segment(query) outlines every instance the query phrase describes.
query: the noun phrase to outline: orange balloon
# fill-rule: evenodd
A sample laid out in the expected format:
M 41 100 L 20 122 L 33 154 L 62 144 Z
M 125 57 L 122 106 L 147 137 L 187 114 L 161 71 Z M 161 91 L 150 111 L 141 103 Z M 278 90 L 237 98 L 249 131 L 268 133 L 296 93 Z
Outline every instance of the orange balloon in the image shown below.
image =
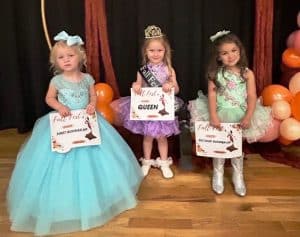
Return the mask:
M 300 90 L 299 93 L 298 91 L 294 97 L 291 102 L 291 106 L 292 116 L 299 121 L 300 121 Z
M 292 68 L 300 68 L 300 54 L 296 49 L 292 48 L 288 48 L 283 52 L 282 57 L 282 62 L 286 65 Z
M 99 83 L 95 84 L 95 89 L 97 97 L 97 102 L 102 103 L 110 103 L 112 100 L 114 95 L 113 92 L 112 88 L 106 83 Z
M 289 145 L 294 142 L 291 140 L 289 140 L 281 136 L 279 136 L 278 141 L 280 144 L 285 145 Z
M 290 102 L 293 96 L 289 90 L 285 87 L 281 85 L 277 84 L 273 84 L 273 85 L 266 86 L 263 90 L 261 95 L 262 97 L 264 107 L 265 106 L 271 106 L 273 102 L 280 100 L 284 100 L 288 102 Z
M 105 104 L 97 103 L 96 108 L 99 113 L 110 123 L 112 124 L 114 121 L 114 114 L 112 109 L 109 104 Z

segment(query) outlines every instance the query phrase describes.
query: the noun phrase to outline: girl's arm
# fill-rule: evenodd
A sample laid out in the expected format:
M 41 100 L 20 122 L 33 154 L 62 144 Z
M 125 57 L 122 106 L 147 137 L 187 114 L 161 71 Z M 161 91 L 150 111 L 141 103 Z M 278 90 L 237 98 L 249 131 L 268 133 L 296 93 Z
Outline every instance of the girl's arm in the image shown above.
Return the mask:
M 97 98 L 94 86 L 94 84 L 92 84 L 91 86 L 90 84 L 89 91 L 90 98 L 89 103 L 86 108 L 86 112 L 91 115 L 94 114 L 96 105 Z
M 69 108 L 65 106 L 57 100 L 57 90 L 54 86 L 50 84 L 47 92 L 45 100 L 48 105 L 59 113 L 62 117 L 69 116 L 71 113 Z
M 220 121 L 217 114 L 216 92 L 216 88 L 217 89 L 215 84 L 213 81 L 209 80 L 208 83 L 208 103 L 210 119 L 210 124 L 215 127 L 220 127 Z
M 176 74 L 174 69 L 172 67 L 171 70 L 169 78 L 166 83 L 163 84 L 163 89 L 165 92 L 169 92 L 173 87 L 174 89 L 174 93 L 177 94 L 178 94 L 179 90 L 179 86 L 176 79 Z
M 241 123 L 242 128 L 248 128 L 250 125 L 250 121 L 254 112 L 256 104 L 257 98 L 256 90 L 256 86 L 254 74 L 249 68 L 245 74 L 245 75 L 247 86 L 247 110 L 245 115 L 241 121 L 240 123 Z
M 139 94 L 141 93 L 142 83 L 143 80 L 142 77 L 139 72 L 137 72 L 137 76 L 136 81 L 132 83 L 132 87 L 135 92 L 135 93 Z

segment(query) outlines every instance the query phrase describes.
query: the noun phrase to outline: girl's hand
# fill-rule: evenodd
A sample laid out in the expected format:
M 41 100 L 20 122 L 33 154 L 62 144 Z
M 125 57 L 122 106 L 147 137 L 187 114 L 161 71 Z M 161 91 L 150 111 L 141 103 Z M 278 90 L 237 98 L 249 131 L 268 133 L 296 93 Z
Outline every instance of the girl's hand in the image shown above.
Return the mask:
M 218 117 L 213 117 L 215 118 L 210 118 L 210 125 L 216 128 L 219 128 L 220 130 L 221 126 L 221 123 Z
M 174 89 L 173 83 L 169 82 L 167 82 L 163 84 L 162 87 L 163 91 L 166 92 L 170 92 L 173 87 Z
M 250 119 L 248 117 L 244 117 L 241 121 L 240 124 L 243 129 L 246 129 L 250 127 Z
M 137 94 L 141 94 L 141 87 L 140 83 L 134 82 L 133 81 L 132 87 L 135 93 Z
M 95 113 L 95 106 L 92 104 L 88 104 L 86 108 L 86 110 L 87 114 L 92 115 Z
M 67 116 L 71 115 L 71 112 L 69 108 L 63 105 L 61 105 L 58 109 L 58 113 L 63 117 L 67 117 Z

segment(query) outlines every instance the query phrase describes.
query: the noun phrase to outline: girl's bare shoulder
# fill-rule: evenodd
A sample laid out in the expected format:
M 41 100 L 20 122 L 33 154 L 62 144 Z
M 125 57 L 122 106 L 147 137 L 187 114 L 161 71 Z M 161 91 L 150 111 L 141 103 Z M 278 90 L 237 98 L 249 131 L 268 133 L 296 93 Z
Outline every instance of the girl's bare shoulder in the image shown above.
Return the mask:
M 254 73 L 251 69 L 247 68 L 246 67 L 242 75 L 243 77 L 244 78 L 248 80 L 249 79 L 254 79 Z

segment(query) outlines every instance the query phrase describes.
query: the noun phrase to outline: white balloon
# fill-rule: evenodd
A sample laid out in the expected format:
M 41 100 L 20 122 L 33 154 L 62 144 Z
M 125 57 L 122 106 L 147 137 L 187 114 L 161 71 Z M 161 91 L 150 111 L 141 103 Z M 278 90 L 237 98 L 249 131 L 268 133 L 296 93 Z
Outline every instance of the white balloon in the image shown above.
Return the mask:
M 292 76 L 289 82 L 289 88 L 290 92 L 294 95 L 298 92 L 300 91 L 300 72 L 298 72 Z
M 284 120 L 283 120 L 280 125 L 280 135 L 284 138 L 288 140 L 293 141 L 298 140 L 300 137 L 300 122 L 297 120 L 293 118 L 288 118 Z
M 281 100 L 273 102 L 271 108 L 272 106 L 272 113 L 273 117 L 279 120 L 283 120 L 289 118 L 291 115 L 291 107 L 289 103 L 287 101 L 283 100 Z

